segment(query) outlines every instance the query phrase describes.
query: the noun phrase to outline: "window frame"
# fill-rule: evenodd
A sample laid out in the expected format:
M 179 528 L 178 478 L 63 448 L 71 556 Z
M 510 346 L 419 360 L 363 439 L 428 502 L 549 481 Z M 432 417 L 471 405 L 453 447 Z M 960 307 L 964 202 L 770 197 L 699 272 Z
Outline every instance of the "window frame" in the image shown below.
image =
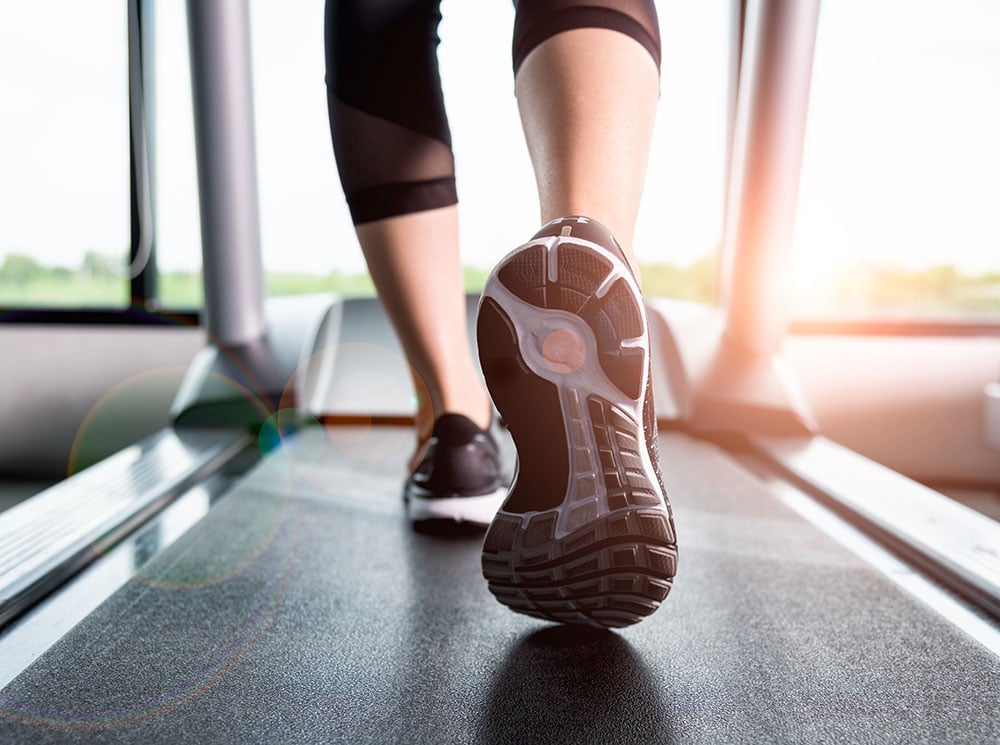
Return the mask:
M 201 326 L 201 310 L 165 308 L 157 303 L 156 237 L 153 209 L 154 188 L 144 153 L 148 153 L 146 106 L 152 101 L 148 57 L 152 18 L 151 0 L 125 0 L 127 8 L 128 42 L 130 186 L 130 266 L 141 260 L 142 269 L 129 279 L 130 304 L 122 307 L 100 307 L 0 306 L 0 324 L 102 325 L 113 326 Z M 970 319 L 966 321 L 950 319 L 937 321 L 932 318 L 906 319 L 864 319 L 791 317 L 787 327 L 788 334 L 798 335 L 899 336 L 1000 336 L 1000 321 Z M 730 97 L 727 151 L 731 153 L 731 143 L 735 117 L 735 95 L 742 71 L 740 63 L 743 44 L 743 22 L 746 16 L 746 0 L 732 0 Z
M 10 306 L 0 304 L 0 324 L 95 325 L 124 326 L 201 326 L 201 312 L 185 309 L 168 309 L 157 304 L 156 240 L 152 207 L 154 195 L 148 165 L 143 155 L 148 152 L 146 104 L 150 99 L 146 40 L 151 30 L 151 0 L 125 0 L 128 32 L 127 48 L 128 58 L 130 209 L 130 223 L 129 268 L 141 261 L 142 267 L 134 276 L 123 277 L 121 281 L 129 283 L 130 303 L 126 306 L 55 307 L 38 305 Z

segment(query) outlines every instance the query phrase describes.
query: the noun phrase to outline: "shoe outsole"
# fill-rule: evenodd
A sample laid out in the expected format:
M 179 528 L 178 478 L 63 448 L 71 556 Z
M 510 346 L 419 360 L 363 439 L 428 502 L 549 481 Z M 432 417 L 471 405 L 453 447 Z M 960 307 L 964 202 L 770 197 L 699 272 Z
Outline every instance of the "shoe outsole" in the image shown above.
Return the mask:
M 486 534 L 482 562 L 483 573 L 494 596 L 514 611 L 552 621 L 610 628 L 635 624 L 656 610 L 670 591 L 678 560 L 674 526 L 643 420 L 649 370 L 647 324 L 639 290 L 626 265 L 612 253 L 563 229 L 563 235 L 537 238 L 508 255 L 487 279 L 477 321 L 481 363 L 489 390 L 512 435 L 518 454 L 518 474 L 510 493 Z M 546 340 L 569 338 L 568 353 L 553 355 Z

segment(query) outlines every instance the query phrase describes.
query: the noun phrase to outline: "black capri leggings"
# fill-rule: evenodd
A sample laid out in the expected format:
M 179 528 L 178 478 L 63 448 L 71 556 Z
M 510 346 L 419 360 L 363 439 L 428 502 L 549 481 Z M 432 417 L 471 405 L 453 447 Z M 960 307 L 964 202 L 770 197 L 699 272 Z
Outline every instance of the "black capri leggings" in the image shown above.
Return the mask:
M 437 61 L 440 0 L 327 0 L 325 18 L 326 76 L 331 132 L 340 178 L 354 224 L 457 204 L 454 162 Z M 654 0 L 516 0 L 512 50 L 514 74 L 534 47 L 561 31 L 586 27 L 608 28 L 627 34 L 645 47 L 659 67 L 660 59 L 659 29 Z

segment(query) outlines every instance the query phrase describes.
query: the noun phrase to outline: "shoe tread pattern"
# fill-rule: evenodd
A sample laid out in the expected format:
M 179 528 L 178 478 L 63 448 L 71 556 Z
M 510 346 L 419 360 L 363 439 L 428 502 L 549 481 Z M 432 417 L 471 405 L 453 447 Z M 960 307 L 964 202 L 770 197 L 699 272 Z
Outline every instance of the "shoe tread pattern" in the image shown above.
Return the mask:
M 511 255 L 498 269 L 494 279 L 514 296 L 537 307 L 573 313 L 589 323 L 597 343 L 599 365 L 633 410 L 645 391 L 645 406 L 631 415 L 613 402 L 592 394 L 569 409 L 583 409 L 592 432 L 600 486 L 598 499 L 591 497 L 593 475 L 569 473 L 556 493 L 552 472 L 573 462 L 559 452 L 569 446 L 563 422 L 576 421 L 578 412 L 563 412 L 557 394 L 540 386 L 521 356 L 513 321 L 488 292 L 480 313 L 479 330 L 482 367 L 496 405 L 506 419 L 519 453 L 519 473 L 513 491 L 486 534 L 482 571 L 495 598 L 515 611 L 551 621 L 615 628 L 634 624 L 654 612 L 670 591 L 677 564 L 676 538 L 669 507 L 665 504 L 655 445 L 655 421 L 638 423 L 635 416 L 652 413 L 644 346 L 623 344 L 646 333 L 641 300 L 606 255 L 568 242 L 557 245 L 553 272 L 545 245 L 530 245 Z M 559 434 L 552 429 L 544 440 L 537 437 L 538 428 L 547 426 L 558 422 Z M 586 492 L 578 488 L 573 501 L 569 484 L 573 480 L 589 483 Z M 569 528 L 565 535 L 558 535 L 561 521 Z

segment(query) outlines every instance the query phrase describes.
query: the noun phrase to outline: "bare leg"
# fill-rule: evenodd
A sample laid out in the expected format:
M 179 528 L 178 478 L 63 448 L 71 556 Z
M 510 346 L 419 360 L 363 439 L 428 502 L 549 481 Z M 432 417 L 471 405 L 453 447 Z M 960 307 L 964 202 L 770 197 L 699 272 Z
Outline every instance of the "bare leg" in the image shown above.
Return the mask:
M 656 428 L 649 373 L 648 324 L 644 322 L 641 294 L 613 254 L 604 229 L 561 223 L 544 227 L 545 246 L 530 242 L 503 261 L 486 285 L 479 319 L 481 360 L 494 402 L 508 424 L 518 455 L 518 475 L 484 540 L 483 572 L 495 597 L 514 611 L 559 622 L 584 622 L 609 628 L 636 623 L 656 610 L 666 596 L 675 572 L 675 532 L 657 464 Z M 524 55 L 515 83 L 521 116 L 538 183 L 542 221 L 575 215 L 592 217 L 615 234 L 634 270 L 634 224 L 642 190 L 658 92 L 657 56 L 633 36 L 613 29 L 587 27 L 554 33 Z M 531 576 L 539 556 L 552 571 L 543 588 Z M 651 3 L 613 3 L 608 6 L 641 9 L 651 18 Z M 646 520 L 652 529 L 645 537 L 628 526 Z M 587 584 L 574 578 L 576 566 L 591 572 Z M 599 249 L 590 252 L 579 238 L 594 237 Z M 657 568 L 643 557 L 659 554 Z M 531 40 L 531 27 L 522 38 Z
M 659 70 L 648 52 L 633 39 L 616 31 L 600 28 L 582 28 L 559 33 L 543 42 L 527 56 L 518 72 L 515 88 L 523 126 L 538 185 L 542 223 L 565 215 L 585 215 L 604 223 L 619 240 L 635 272 L 638 272 L 632 245 L 636 216 L 643 187 L 659 89 Z
M 445 412 L 462 413 L 481 427 L 486 427 L 490 419 L 490 404 L 473 362 L 469 348 L 462 272 L 458 249 L 457 207 L 451 206 L 365 223 L 357 226 L 357 234 L 380 298 L 399 337 L 413 374 L 418 400 L 416 423 L 418 447 L 410 466 L 415 467 L 436 418 Z
M 658 71 L 647 51 L 634 40 L 613 30 L 584 28 L 561 33 L 543 42 L 524 60 L 516 80 L 517 98 L 538 184 L 542 222 L 569 214 L 587 215 L 601 221 L 614 232 L 635 270 L 632 240 L 658 95 Z M 448 207 L 359 224 L 357 231 L 371 274 L 413 371 L 418 398 L 417 423 L 418 447 L 410 466 L 418 464 L 435 418 L 446 412 L 462 413 L 482 427 L 489 422 L 490 405 L 468 350 L 462 275 L 458 252 L 457 208 Z

